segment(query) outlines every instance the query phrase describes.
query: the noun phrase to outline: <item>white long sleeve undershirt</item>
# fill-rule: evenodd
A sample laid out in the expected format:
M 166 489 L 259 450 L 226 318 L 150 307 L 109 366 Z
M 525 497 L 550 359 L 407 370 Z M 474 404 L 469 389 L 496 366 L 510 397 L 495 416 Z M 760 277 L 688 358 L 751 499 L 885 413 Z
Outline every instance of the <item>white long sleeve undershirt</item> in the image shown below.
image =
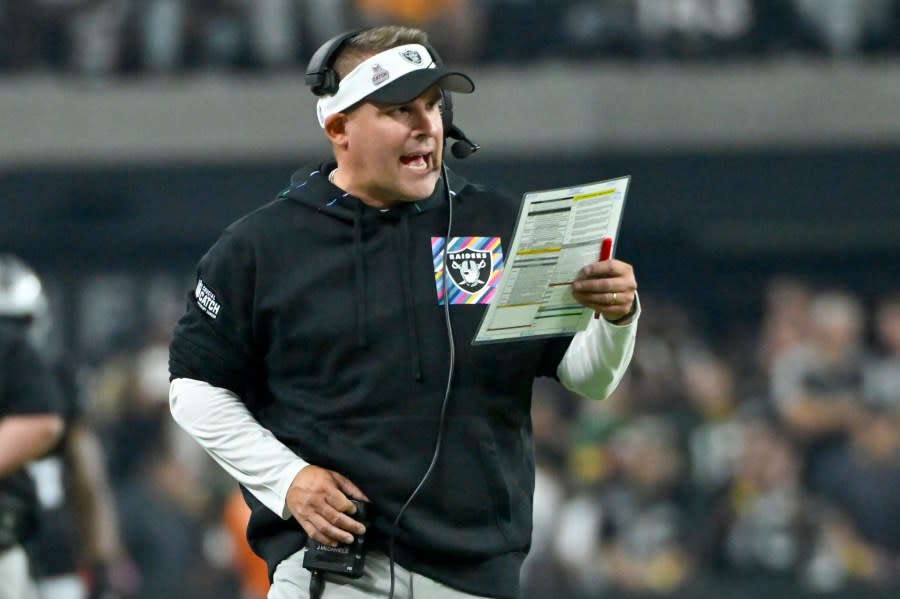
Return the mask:
M 227 473 L 244 486 L 265 506 L 284 520 L 292 516 L 286 505 L 287 492 L 297 473 L 308 464 L 259 423 L 234 392 L 195 379 L 179 378 L 171 382 L 169 395 L 171 412 L 175 421 L 200 444 Z M 633 354 L 637 314 L 630 325 L 616 326 L 602 320 L 592 320 L 587 329 L 575 335 L 558 368 L 558 375 L 565 388 L 591 399 L 604 399 L 615 389 L 625 372 Z
M 627 370 L 634 352 L 637 324 L 641 311 L 639 303 L 637 311 L 629 324 L 620 326 L 614 325 L 602 319 L 592 319 L 586 330 L 580 332 L 575 335 L 557 369 L 557 375 L 561 383 L 569 390 L 590 399 L 601 400 L 609 396 L 616 388 Z
M 270 510 L 285 519 L 292 516 L 286 505 L 286 496 L 291 483 L 298 472 L 308 464 L 298 456 L 258 422 L 235 393 L 194 379 L 179 378 L 170 382 L 170 407 L 174 420 L 201 445 L 226 472 L 245 487 Z

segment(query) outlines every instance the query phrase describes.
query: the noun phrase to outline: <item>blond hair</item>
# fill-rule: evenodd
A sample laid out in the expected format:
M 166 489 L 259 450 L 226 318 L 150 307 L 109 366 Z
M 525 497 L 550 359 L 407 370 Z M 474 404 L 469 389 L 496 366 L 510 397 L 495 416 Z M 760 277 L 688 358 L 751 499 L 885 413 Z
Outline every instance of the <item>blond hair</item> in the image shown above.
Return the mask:
M 365 59 L 378 53 L 400 45 L 411 44 L 428 44 L 428 34 L 419 29 L 403 26 L 391 25 L 372 28 L 363 31 L 349 39 L 343 46 L 334 62 L 334 69 L 338 74 L 340 78 L 344 77 Z

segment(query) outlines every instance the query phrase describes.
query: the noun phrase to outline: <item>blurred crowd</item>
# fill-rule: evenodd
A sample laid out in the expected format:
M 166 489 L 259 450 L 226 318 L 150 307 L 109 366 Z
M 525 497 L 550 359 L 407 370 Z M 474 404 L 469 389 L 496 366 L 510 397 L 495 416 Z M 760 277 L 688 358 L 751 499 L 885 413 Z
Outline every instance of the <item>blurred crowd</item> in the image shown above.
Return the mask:
M 304 68 L 313 51 L 328 38 L 346 29 L 402 21 L 427 30 L 446 61 L 458 63 L 533 61 L 552 58 L 713 59 L 760 58 L 798 54 L 827 57 L 900 55 L 900 0 L 586 0 L 4 0 L 0 2 L 0 74 L 47 71 L 99 77 L 129 74 L 176 74 L 191 70 L 281 71 Z
M 900 591 L 900 292 L 864 299 L 844 289 L 822 288 L 795 277 L 777 276 L 759 294 L 759 316 L 731 315 L 729 321 L 709 322 L 665 297 L 641 296 L 644 308 L 633 364 L 618 391 L 603 403 L 577 398 L 549 379 L 535 384 L 533 414 L 537 471 L 533 547 L 523 573 L 526 599 L 660 596 L 697 598 L 719 596 L 737 588 L 766 588 L 773 599 L 869 589 L 879 593 Z M 167 344 L 190 283 L 173 277 L 98 276 L 69 302 L 81 323 L 75 332 L 85 393 L 84 411 L 107 456 L 109 483 L 118 509 L 122 551 L 110 572 L 123 598 L 262 599 L 267 585 L 263 563 L 249 553 L 243 536 L 247 513 L 234 484 L 170 419 L 168 404 Z
M 900 589 L 900 295 L 885 295 L 868 304 L 846 290 L 816 289 L 795 278 L 776 277 L 763 292 L 761 320 L 753 325 L 711 337 L 677 306 L 647 296 L 631 371 L 619 390 L 606 402 L 589 404 L 550 386 L 535 388 L 534 411 L 538 471 L 534 546 L 526 568 L 527 585 L 535 597 L 571 596 L 591 597 L 682 592 L 688 597 L 719 596 L 713 589 L 742 580 L 782 597 L 835 592 L 844 589 Z

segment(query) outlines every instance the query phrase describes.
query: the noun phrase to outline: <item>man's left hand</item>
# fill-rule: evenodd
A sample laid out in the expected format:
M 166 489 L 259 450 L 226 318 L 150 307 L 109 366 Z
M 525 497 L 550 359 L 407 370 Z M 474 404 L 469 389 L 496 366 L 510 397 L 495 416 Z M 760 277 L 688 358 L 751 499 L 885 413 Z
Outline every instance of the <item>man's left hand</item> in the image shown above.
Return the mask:
M 573 296 L 578 302 L 600 314 L 607 320 L 612 321 L 623 318 L 629 313 L 636 298 L 637 285 L 632 266 L 628 263 L 619 260 L 609 259 L 588 264 L 579 271 L 572 284 Z

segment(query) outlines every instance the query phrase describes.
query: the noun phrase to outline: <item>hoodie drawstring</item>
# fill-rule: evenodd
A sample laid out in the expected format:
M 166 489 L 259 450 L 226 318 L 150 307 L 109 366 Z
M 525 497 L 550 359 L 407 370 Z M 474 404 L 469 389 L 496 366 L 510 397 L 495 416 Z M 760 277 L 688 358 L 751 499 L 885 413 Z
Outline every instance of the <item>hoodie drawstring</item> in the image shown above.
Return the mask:
M 412 276 L 409 255 L 409 245 L 410 231 L 408 219 L 408 215 L 404 214 L 401 219 L 401 246 L 400 250 L 401 260 L 401 273 L 403 284 L 404 305 L 407 316 L 407 325 L 411 356 L 412 377 L 417 381 L 421 381 L 423 377 L 422 372 L 418 330 L 415 315 L 415 309 L 413 301 Z
M 365 276 L 362 237 L 361 208 L 358 204 L 353 215 L 353 242 L 356 294 L 357 339 L 358 347 L 362 348 L 367 345 L 366 326 L 367 311 L 366 301 Z

